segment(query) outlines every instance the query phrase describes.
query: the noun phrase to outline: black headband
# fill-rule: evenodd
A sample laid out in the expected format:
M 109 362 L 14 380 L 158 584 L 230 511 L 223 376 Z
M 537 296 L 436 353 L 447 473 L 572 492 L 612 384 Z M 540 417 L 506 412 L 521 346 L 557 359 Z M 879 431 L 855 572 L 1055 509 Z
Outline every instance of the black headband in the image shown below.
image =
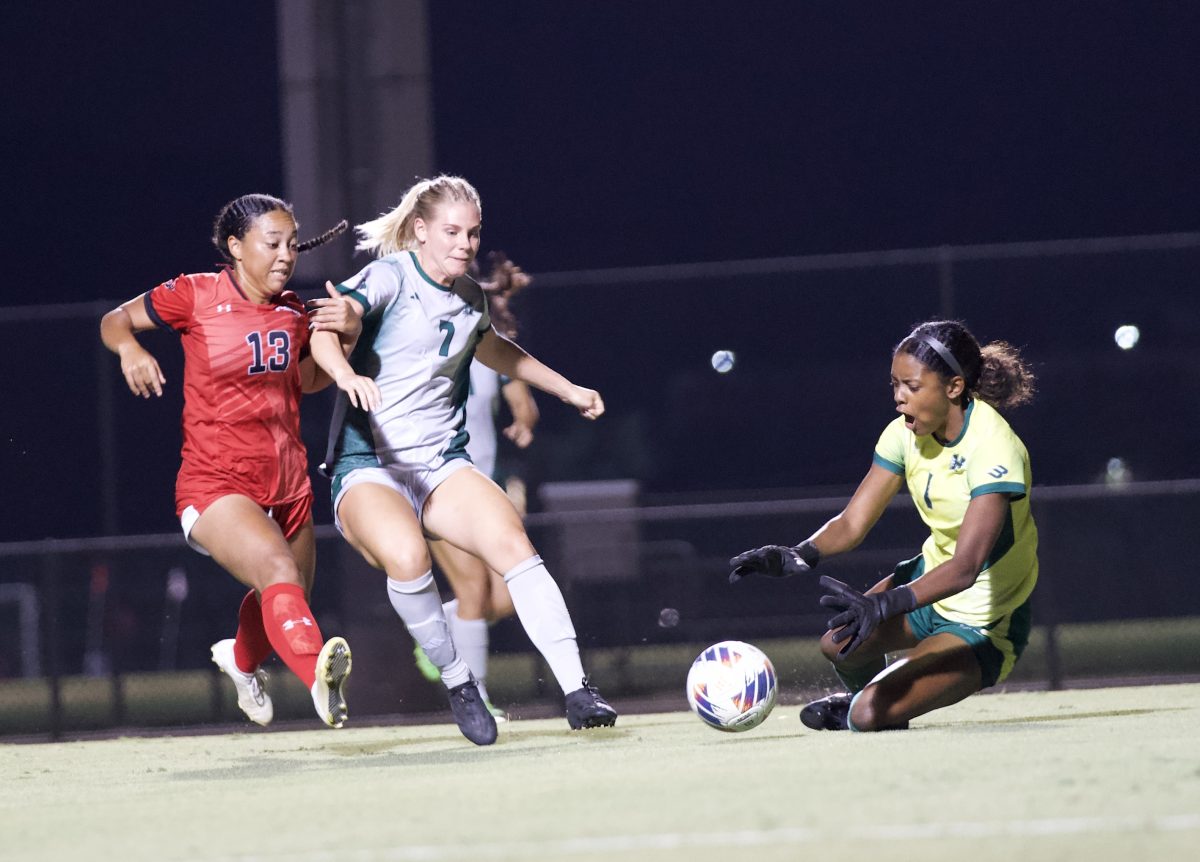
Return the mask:
M 923 333 L 916 336 L 935 351 L 954 374 L 965 378 L 965 375 L 959 363 L 946 345 L 931 335 Z

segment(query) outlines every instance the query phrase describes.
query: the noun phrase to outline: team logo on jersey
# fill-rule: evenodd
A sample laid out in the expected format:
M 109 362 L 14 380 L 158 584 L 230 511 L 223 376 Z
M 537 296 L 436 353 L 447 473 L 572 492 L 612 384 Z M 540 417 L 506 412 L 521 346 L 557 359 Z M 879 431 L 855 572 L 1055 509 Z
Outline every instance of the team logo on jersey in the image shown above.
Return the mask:
M 993 478 L 997 479 L 1001 478 L 1009 472 L 1007 468 L 1001 465 L 995 465 L 987 474 Z
M 958 454 L 954 454 L 950 460 L 949 467 L 952 472 L 960 472 L 965 465 L 965 458 Z

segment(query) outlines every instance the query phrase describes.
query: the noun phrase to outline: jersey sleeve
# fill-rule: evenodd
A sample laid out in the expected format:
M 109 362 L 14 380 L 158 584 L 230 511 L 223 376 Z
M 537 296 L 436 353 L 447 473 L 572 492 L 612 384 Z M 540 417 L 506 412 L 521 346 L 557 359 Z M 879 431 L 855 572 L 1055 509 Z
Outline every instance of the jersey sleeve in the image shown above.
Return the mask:
M 195 287 L 192 280 L 184 274 L 164 282 L 144 294 L 143 301 L 148 315 L 159 327 L 181 332 L 187 330 L 192 323 L 195 301 Z
M 486 293 L 483 293 L 483 307 L 479 322 L 476 327 L 476 331 L 481 338 L 487 331 L 491 329 L 492 324 L 490 316 L 490 312 L 487 301 Z
M 971 454 L 966 473 L 971 498 L 991 493 L 1004 493 L 1019 499 L 1028 492 L 1025 481 L 1025 455 L 1016 439 L 1010 434 L 992 436 L 984 442 Z
M 306 325 L 299 328 L 294 337 L 297 355 L 302 362 L 310 355 L 310 345 L 312 330 Z M 294 291 L 286 291 L 279 301 L 295 312 L 303 320 L 308 321 L 308 314 L 305 302 Z
M 901 416 L 886 426 L 876 445 L 872 459 L 874 463 L 895 474 L 901 476 L 905 475 L 905 430 Z
M 394 267 L 382 261 L 373 261 L 357 274 L 336 286 L 337 291 L 352 298 L 361 304 L 365 314 L 371 313 L 372 309 L 386 307 L 401 291 L 399 274 Z

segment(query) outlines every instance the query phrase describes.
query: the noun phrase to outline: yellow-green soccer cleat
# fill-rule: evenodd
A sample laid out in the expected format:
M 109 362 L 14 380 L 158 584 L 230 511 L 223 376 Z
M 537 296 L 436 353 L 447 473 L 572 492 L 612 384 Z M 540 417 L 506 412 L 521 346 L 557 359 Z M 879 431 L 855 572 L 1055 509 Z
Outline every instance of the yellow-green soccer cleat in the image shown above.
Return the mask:
M 494 705 L 489 699 L 485 698 L 484 703 L 486 707 L 497 723 L 502 723 L 508 721 L 509 717 L 506 711 L 503 709 Z
M 348 716 L 344 688 L 352 667 L 351 651 L 346 641 L 340 637 L 334 637 L 327 640 L 317 657 L 316 676 L 311 692 L 316 712 L 327 725 L 334 728 L 342 727 Z

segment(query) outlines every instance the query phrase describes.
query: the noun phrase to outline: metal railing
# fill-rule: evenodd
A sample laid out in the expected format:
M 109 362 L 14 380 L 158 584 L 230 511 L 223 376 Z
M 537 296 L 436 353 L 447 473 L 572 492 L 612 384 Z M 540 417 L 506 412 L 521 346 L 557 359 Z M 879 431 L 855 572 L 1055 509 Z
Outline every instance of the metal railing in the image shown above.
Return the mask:
M 727 558 L 735 552 L 769 541 L 795 541 L 845 505 L 844 494 L 799 498 L 641 506 L 533 514 L 527 519 L 531 536 L 565 590 L 584 649 L 630 650 L 681 643 L 701 643 L 733 636 L 744 639 L 818 636 L 825 622 L 814 583 L 749 580 L 732 587 L 727 583 Z M 7 597 L 20 611 L 15 649 L 0 665 L 49 686 L 46 732 L 55 737 L 65 729 L 63 683 L 78 676 L 107 679 L 107 723 L 117 727 L 128 721 L 123 682 L 133 674 L 208 670 L 208 645 L 233 621 L 242 588 L 207 559 L 193 552 L 174 534 L 0 543 L 0 613 Z M 1035 622 L 1045 638 L 1045 684 L 1056 688 L 1073 670 L 1058 654 L 1056 633 L 1065 624 L 1134 618 L 1168 618 L 1200 614 L 1200 594 L 1190 562 L 1190 533 L 1172 527 L 1200 521 L 1200 479 L 1118 485 L 1035 487 L 1032 502 L 1040 534 L 1041 581 L 1035 596 Z M 898 496 L 861 549 L 824 562 L 822 570 L 863 587 L 917 551 L 925 534 L 907 498 Z M 403 631 L 388 610 L 373 616 L 341 588 L 359 576 L 349 572 L 343 540 L 327 525 L 319 527 L 319 576 L 313 604 L 321 618 L 402 641 Z M 632 568 L 601 578 L 581 575 L 571 561 L 584 553 L 604 559 L 631 561 Z M 497 653 L 529 653 L 529 644 L 516 625 L 492 638 Z M 611 524 L 629 524 L 635 548 L 605 546 Z M 393 661 L 356 646 L 356 667 Z M 128 607 L 131 595 L 142 599 L 133 630 L 114 625 L 135 612 Z M 214 686 L 212 721 L 222 716 Z M 588 546 L 587 528 L 595 528 L 598 543 Z M 662 624 L 664 609 L 675 611 L 671 625 Z M 382 608 L 382 594 L 369 593 L 369 601 Z

